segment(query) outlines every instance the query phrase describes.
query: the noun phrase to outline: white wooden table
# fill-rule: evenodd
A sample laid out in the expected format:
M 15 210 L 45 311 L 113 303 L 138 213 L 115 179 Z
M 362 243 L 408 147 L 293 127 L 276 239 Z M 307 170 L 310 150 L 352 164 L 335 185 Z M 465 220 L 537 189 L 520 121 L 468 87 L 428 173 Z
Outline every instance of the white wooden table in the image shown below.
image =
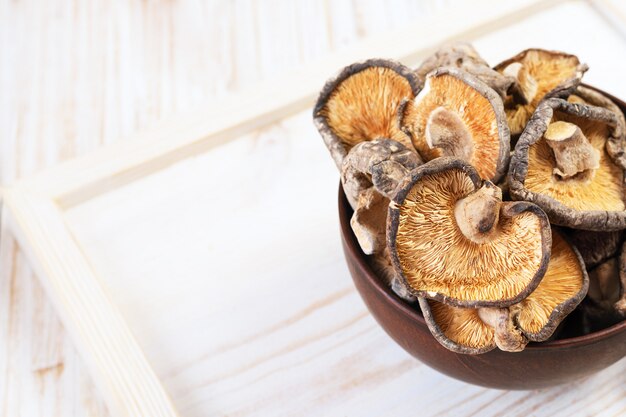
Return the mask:
M 401 27 L 431 15 L 435 10 L 458 5 L 460 1 L 416 3 L 411 1 L 377 2 L 250 1 L 195 3 L 80 3 L 74 4 L 0 3 L 0 183 L 7 184 L 43 168 L 123 138 L 173 114 L 210 104 L 237 91 L 243 91 L 261 80 L 275 80 L 321 58 L 331 51 L 341 51 L 363 38 Z M 109 415 L 105 407 L 17 244 L 8 235 L 2 235 L 0 245 L 0 410 L 4 416 Z M 453 382 L 459 398 L 446 399 L 450 406 L 430 408 L 443 415 L 454 409 L 480 415 L 498 415 L 506 411 L 521 415 L 550 414 L 626 415 L 626 374 L 624 360 L 603 373 L 566 388 L 525 393 L 501 392 L 496 403 L 487 391 Z M 581 42 L 603 37 L 596 17 L 593 34 L 566 39 L 546 39 L 546 45 L 531 45 L 511 29 L 510 48 L 518 49 L 530 46 L 559 47 L 574 53 Z M 611 71 L 602 72 L 603 76 L 588 81 L 626 98 L 626 82 L 622 81 L 626 61 L 622 57 Z M 368 334 L 373 345 L 388 340 L 365 312 L 356 318 L 359 332 Z M 391 375 L 416 384 L 415 375 L 430 375 L 429 370 L 407 356 L 399 361 L 410 376 L 401 372 Z M 485 58 L 496 61 L 507 56 L 497 54 L 500 38 L 485 36 L 476 45 L 492 52 Z M 590 65 L 608 65 L 606 51 L 599 47 L 595 53 L 584 57 Z M 349 286 L 333 296 L 358 303 L 353 289 Z M 589 395 L 584 404 L 594 404 L 593 409 L 579 410 L 577 392 Z M 545 27 L 554 15 L 537 16 L 536 27 Z M 400 415 L 415 407 L 400 403 L 396 409 Z M 568 12 L 581 14 L 585 11 L 574 4 Z M 533 398 L 540 398 L 545 407 L 540 410 Z M 428 390 L 428 381 L 421 380 L 418 385 Z M 346 391 L 366 386 L 344 387 Z

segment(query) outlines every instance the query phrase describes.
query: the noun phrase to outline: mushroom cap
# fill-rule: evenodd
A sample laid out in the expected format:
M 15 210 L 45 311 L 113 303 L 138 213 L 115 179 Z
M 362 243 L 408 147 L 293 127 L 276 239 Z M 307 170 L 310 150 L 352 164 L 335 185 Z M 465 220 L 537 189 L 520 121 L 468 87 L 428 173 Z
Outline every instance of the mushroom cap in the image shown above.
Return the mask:
M 354 146 L 343 160 L 341 168 L 341 180 L 346 196 L 352 207 L 356 210 L 358 197 L 365 190 L 374 186 L 376 191 L 387 198 L 391 198 L 392 194 L 400 180 L 412 170 L 423 163 L 417 153 L 407 148 L 399 142 L 389 139 L 376 139 L 371 141 L 362 142 Z
M 615 309 L 622 317 L 626 317 L 626 241 L 622 246 L 620 257 L 619 267 L 620 287 L 620 298 L 615 304 Z
M 617 125 L 614 133 L 608 140 L 606 144 L 606 150 L 609 155 L 618 165 L 626 167 L 626 142 L 623 137 L 626 133 L 626 120 L 622 111 L 611 99 L 598 91 L 581 85 L 579 85 L 573 94 L 568 97 L 568 101 L 572 103 L 581 103 L 604 108 L 614 113 L 617 117 Z
M 552 248 L 549 266 L 539 286 L 526 298 L 514 305 L 508 307 L 509 313 L 513 318 L 514 326 L 503 335 L 517 336 L 521 330 L 523 340 L 543 341 L 549 338 L 563 319 L 581 302 L 587 292 L 589 279 L 578 251 L 561 237 L 559 233 L 553 230 Z M 485 323 L 481 316 L 480 309 L 455 307 L 419 296 L 419 304 L 431 333 L 443 346 L 457 353 L 470 354 L 481 354 L 497 347 L 496 332 L 493 326 Z M 525 342 L 523 342 L 519 349 L 523 349 Z
M 459 307 L 503 307 L 519 302 L 536 288 L 547 267 L 551 243 L 551 233 L 547 217 L 537 205 L 525 202 L 503 202 L 499 211 L 499 217 L 489 241 L 478 244 L 465 236 L 455 218 L 455 208 L 458 202 L 482 186 L 482 182 L 476 170 L 469 164 L 459 159 L 442 157 L 429 162 L 416 169 L 400 183 L 390 205 L 387 220 L 387 243 L 395 270 L 414 295 L 426 297 Z
M 440 67 L 427 75 L 424 87 L 413 101 L 408 101 L 400 110 L 400 124 L 410 137 L 413 145 L 426 162 L 442 156 L 454 156 L 465 160 L 477 167 L 480 177 L 497 182 L 506 172 L 510 150 L 510 135 L 501 98 L 494 90 L 473 75 L 459 69 L 450 67 Z M 436 144 L 432 138 L 435 127 L 444 132 L 437 135 L 443 139 Z
M 624 234 L 623 230 L 604 232 L 570 229 L 564 229 L 563 232 L 571 244 L 578 249 L 588 270 L 594 268 L 608 259 L 616 256 L 622 245 Z
M 557 230 L 552 230 L 552 246 L 549 264 L 546 272 L 537 288 L 523 300 L 509 309 L 514 312 L 517 326 L 529 340 L 537 342 L 547 340 L 565 317 L 580 303 L 587 293 L 589 285 L 589 279 L 581 256 L 577 249 L 566 241 Z
M 553 224 L 579 229 L 601 231 L 619 230 L 626 228 L 626 214 L 624 200 L 624 167 L 612 159 L 606 150 L 607 142 L 623 142 L 623 137 L 617 116 L 613 112 L 599 107 L 570 103 L 561 99 L 552 98 L 546 100 L 539 105 L 517 143 L 511 159 L 508 179 L 511 196 L 517 200 L 530 201 L 540 206 L 546 213 Z M 549 125 L 555 121 L 566 121 L 578 126 L 591 145 L 599 153 L 599 167 L 591 172 L 585 172 L 571 178 L 563 179 L 554 174 L 555 158 L 544 137 Z
M 507 68 L 512 64 L 518 63 L 522 65 L 519 70 L 518 80 L 524 90 L 525 84 L 534 82 L 534 95 L 527 104 L 518 102 L 512 96 L 505 100 L 505 107 L 510 130 L 512 135 L 520 134 L 523 130 L 538 104 L 544 99 L 552 97 L 566 97 L 577 87 L 588 68 L 587 64 L 581 64 L 576 56 L 561 52 L 533 48 L 525 50 L 513 57 L 502 62 L 494 67 L 498 72 L 505 73 Z
M 620 284 L 619 280 L 620 270 L 620 262 L 619 257 L 614 257 L 608 259 L 589 271 L 589 287 L 587 297 L 596 304 L 605 304 L 605 307 L 612 308 L 614 303 L 619 300 L 620 292 Z
M 499 96 L 504 98 L 508 89 L 515 80 L 513 77 L 507 76 L 491 68 L 487 62 L 482 58 L 471 44 L 466 42 L 454 42 L 443 46 L 425 60 L 422 63 L 415 71 L 422 84 L 424 83 L 428 73 L 440 67 L 451 66 L 461 69 L 475 76 L 492 88 Z
M 372 186 L 360 194 L 357 205 L 351 218 L 350 224 L 362 250 L 365 254 L 370 255 L 382 252 L 386 247 L 386 218 L 389 199 L 380 194 Z
M 397 118 L 398 110 L 402 101 L 406 99 L 412 99 L 418 91 L 419 82 L 412 70 L 397 62 L 380 59 L 373 59 L 360 63 L 355 63 L 345 68 L 334 78 L 327 81 L 319 96 L 313 112 L 314 122 L 339 169 L 342 161 L 351 147 L 361 142 L 381 138 L 392 138 L 412 148 L 409 138 L 400 129 Z
M 480 319 L 478 309 L 456 307 L 422 297 L 418 297 L 419 305 L 429 329 L 437 341 L 451 351 L 462 354 L 481 354 L 492 350 L 496 347 L 495 338 L 495 330 Z
M 342 164 L 341 177 L 342 185 L 347 198 L 354 210 L 351 220 L 351 226 L 364 253 L 369 255 L 380 252 L 386 247 L 386 219 L 389 200 L 398 183 L 413 169 L 419 166 L 422 162 L 417 153 L 408 150 L 399 142 L 387 139 L 379 139 L 360 143 L 353 147 L 344 159 Z

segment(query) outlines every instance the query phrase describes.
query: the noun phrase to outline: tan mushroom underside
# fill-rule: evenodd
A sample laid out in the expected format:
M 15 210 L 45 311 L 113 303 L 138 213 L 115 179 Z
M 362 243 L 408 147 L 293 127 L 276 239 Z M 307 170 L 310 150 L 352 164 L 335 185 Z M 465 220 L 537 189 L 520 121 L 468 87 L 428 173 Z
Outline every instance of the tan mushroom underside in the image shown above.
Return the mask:
M 371 67 L 354 74 L 346 79 L 337 87 L 320 113 L 327 118 L 327 122 L 331 130 L 347 145 L 348 149 L 362 141 L 384 138 L 395 139 L 412 149 L 409 138 L 400 130 L 397 115 L 400 104 L 405 99 L 414 97 L 409 81 L 391 69 L 382 67 Z
M 512 135 L 521 133 L 541 100 L 548 93 L 565 81 L 575 76 L 580 63 L 576 57 L 563 54 L 553 54 L 547 51 L 540 51 L 532 50 L 527 52 L 521 61 L 522 65 L 519 71 L 519 78 L 523 84 L 529 80 L 537 86 L 533 97 L 528 104 L 522 105 L 505 102 L 505 107 L 510 130 Z
M 552 233 L 552 248 L 550 260 L 546 273 L 537 288 L 525 299 L 511 308 L 520 311 L 517 320 L 519 328 L 526 333 L 538 333 L 548 324 L 551 314 L 557 306 L 576 296 L 584 286 L 584 277 L 579 260 L 572 248 L 558 233 Z
M 496 114 L 489 100 L 460 79 L 447 74 L 443 74 L 435 77 L 429 77 L 423 90 L 419 93 L 414 102 L 409 104 L 403 119 L 411 133 L 413 144 L 422 157 L 427 161 L 442 156 L 453 156 L 461 158 L 474 165 L 482 178 L 491 178 L 495 175 L 499 158 L 500 148 L 500 141 Z M 458 132 L 458 137 L 469 139 L 470 143 L 455 148 L 454 153 L 450 153 L 448 148 L 445 152 L 442 148 L 429 146 L 427 127 L 432 120 L 431 116 L 434 112 L 441 113 L 444 109 L 456 116 L 449 123 L 464 127 L 464 131 Z
M 396 244 L 399 262 L 409 285 L 415 289 L 439 293 L 465 301 L 481 300 L 496 301 L 511 299 L 517 296 L 530 284 L 541 264 L 542 256 L 541 222 L 535 214 L 525 212 L 511 218 L 501 218 L 491 241 L 480 244 L 471 241 L 464 236 L 455 221 L 454 210 L 457 201 L 474 190 L 474 185 L 465 173 L 459 170 L 450 170 L 434 175 L 427 175 L 413 186 L 400 208 L 400 216 Z
M 434 320 L 446 337 L 459 345 L 465 347 L 480 349 L 494 344 L 494 340 L 495 332 L 493 328 L 483 322 L 480 318 L 478 309 L 453 307 L 433 300 L 428 300 Z
M 530 146 L 528 158 L 529 162 L 528 171 L 524 184 L 527 189 L 535 193 L 549 196 L 570 208 L 581 211 L 597 210 L 610 211 L 620 211 L 625 209 L 622 193 L 622 170 L 614 164 L 605 149 L 605 144 L 609 134 L 607 125 L 599 122 L 561 113 L 556 111 L 552 121 L 567 121 L 578 125 L 591 144 L 600 154 L 599 168 L 592 172 L 584 173 L 574 178 L 562 179 L 553 173 L 556 164 L 553 152 L 543 138 Z

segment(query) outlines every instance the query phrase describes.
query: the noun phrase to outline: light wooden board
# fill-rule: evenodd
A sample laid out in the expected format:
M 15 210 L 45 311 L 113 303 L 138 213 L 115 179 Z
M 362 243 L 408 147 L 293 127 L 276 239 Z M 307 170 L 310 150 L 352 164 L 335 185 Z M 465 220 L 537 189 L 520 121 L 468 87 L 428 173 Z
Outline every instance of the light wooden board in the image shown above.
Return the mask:
M 102 177 L 101 170 L 111 166 L 107 153 L 91 158 L 87 168 L 81 160 L 6 192 L 8 215 L 5 219 L 20 237 L 61 312 L 113 407 L 128 415 L 170 415 L 168 400 L 149 397 L 162 394 L 159 387 L 136 387 L 128 376 L 155 383 L 139 356 L 142 352 L 182 415 L 349 415 L 412 414 L 417 407 L 427 415 L 444 414 L 458 408 L 481 415 L 573 413 L 581 408 L 590 415 L 617 415 L 625 409 L 624 361 L 585 381 L 559 388 L 529 393 L 503 392 L 472 387 L 446 378 L 414 361 L 392 343 L 374 323 L 353 290 L 340 252 L 336 215 L 337 173 L 311 124 L 309 110 L 218 147 L 183 145 L 184 151 L 166 150 L 173 158 L 161 158 L 158 146 L 147 153 L 139 146 L 137 159 L 115 164 L 114 176 Z M 605 56 L 594 45 L 609 44 L 626 51 L 624 40 L 584 3 L 564 4 L 520 21 L 505 30 L 478 37 L 475 44 L 493 63 L 531 44 L 576 52 L 592 66 L 588 81 L 623 96 L 624 83 L 617 76 L 626 66 L 623 58 L 604 66 Z M 79 324 L 73 309 L 84 307 L 76 300 L 62 298 L 78 291 L 95 302 Z M 97 332 L 106 329 L 131 344 L 136 340 L 139 349 L 106 340 L 106 350 L 93 345 L 105 339 Z M 98 320 L 98 311 L 115 313 L 96 330 L 84 326 Z M 121 376 L 102 371 L 109 360 L 125 366 Z M 569 38 L 558 36 L 575 23 L 589 27 L 589 32 L 573 32 Z M 113 381 L 131 388 L 131 393 L 117 393 Z M 81 279 L 92 276 L 98 280 L 96 288 Z M 69 282 L 53 279 L 58 274 L 69 277 Z M 79 174 L 78 182 L 67 175 Z
M 394 0 L 388 8 L 378 2 L 365 0 L 352 1 L 264 0 L 210 1 L 180 0 L 176 2 L 132 0 L 114 3 L 103 0 L 91 0 L 78 2 L 22 0 L 18 2 L 0 1 L 0 144 L 0 183 L 5 184 L 62 161 L 86 153 L 103 144 L 126 140 L 129 134 L 153 125 L 160 119 L 212 103 L 263 80 L 275 79 L 320 59 L 332 51 L 345 50 L 359 40 L 429 16 L 438 10 L 454 6 L 459 1 L 433 0 L 424 1 Z M 109 415 L 83 364 L 22 251 L 9 233 L 3 233 L 0 245 L 0 416 L 101 416 Z

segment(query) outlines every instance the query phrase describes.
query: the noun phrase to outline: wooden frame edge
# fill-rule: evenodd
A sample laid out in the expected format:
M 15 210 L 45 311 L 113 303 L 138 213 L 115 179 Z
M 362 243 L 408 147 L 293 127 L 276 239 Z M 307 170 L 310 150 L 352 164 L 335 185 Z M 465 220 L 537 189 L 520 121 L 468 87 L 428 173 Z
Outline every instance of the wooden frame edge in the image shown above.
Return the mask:
M 59 165 L 20 183 L 55 200 L 59 206 L 64 209 L 163 168 L 195 153 L 204 151 L 275 121 L 282 119 L 312 106 L 325 81 L 346 65 L 372 57 L 390 58 L 410 64 L 416 64 L 439 44 L 458 39 L 473 38 L 557 5 L 571 0 L 525 0 L 517 2 L 513 8 L 510 3 L 476 0 L 466 9 L 451 11 L 429 19 L 427 23 L 364 41 L 345 51 L 334 54 L 315 65 L 310 65 L 303 71 L 283 79 L 263 84 L 242 94 L 222 100 L 211 107 L 158 124 L 154 129 L 138 134 L 132 139 L 105 147 L 93 153 Z M 475 20 L 467 18 L 472 14 L 480 17 Z M 396 42 L 408 38 L 412 42 Z
M 130 331 L 117 307 L 111 302 L 101 286 L 98 278 L 65 223 L 61 210 L 48 198 L 23 190 L 4 190 L 2 221 L 4 226 L 10 229 L 30 260 L 37 275 L 45 278 L 40 280 L 92 374 L 96 383 L 103 394 L 114 415 L 136 416 L 174 417 L 178 415 L 170 399 Z

